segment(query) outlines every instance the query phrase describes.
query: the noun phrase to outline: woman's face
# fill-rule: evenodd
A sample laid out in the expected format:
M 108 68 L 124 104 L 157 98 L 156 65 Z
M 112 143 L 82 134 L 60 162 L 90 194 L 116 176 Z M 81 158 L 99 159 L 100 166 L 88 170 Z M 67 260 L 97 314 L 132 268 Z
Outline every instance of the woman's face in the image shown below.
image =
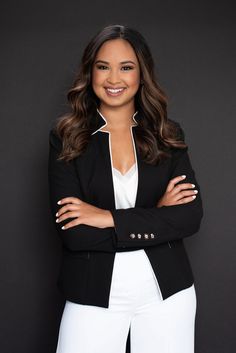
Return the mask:
M 140 83 L 140 67 L 135 52 L 129 42 L 122 39 L 107 40 L 100 48 L 97 53 L 92 70 L 92 86 L 95 93 L 102 103 L 108 106 L 122 106 L 128 104 L 133 100 L 135 95 L 138 90 Z M 119 89 L 119 91 L 114 91 L 114 89 Z M 113 91 L 109 91 L 109 89 L 113 89 Z

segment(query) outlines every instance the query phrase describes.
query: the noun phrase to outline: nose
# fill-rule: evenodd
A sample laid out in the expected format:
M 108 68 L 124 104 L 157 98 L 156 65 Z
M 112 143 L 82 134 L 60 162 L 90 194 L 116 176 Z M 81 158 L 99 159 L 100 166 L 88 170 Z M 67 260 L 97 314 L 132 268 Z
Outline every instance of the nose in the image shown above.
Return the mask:
M 112 84 L 114 85 L 121 82 L 119 76 L 119 72 L 118 74 L 117 70 L 110 70 L 109 77 L 108 75 L 107 81 Z

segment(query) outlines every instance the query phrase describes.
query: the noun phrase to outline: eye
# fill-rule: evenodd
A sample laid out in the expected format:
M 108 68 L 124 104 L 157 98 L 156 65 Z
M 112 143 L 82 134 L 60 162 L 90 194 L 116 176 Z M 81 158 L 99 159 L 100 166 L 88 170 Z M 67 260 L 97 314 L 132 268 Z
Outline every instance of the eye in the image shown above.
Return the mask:
M 98 69 L 105 68 L 107 67 L 104 65 L 97 65 L 97 67 Z
M 128 71 L 133 69 L 133 67 L 131 66 L 123 66 L 122 69 L 126 69 L 122 71 Z M 101 69 L 102 71 L 105 67 L 106 70 L 107 66 L 103 65 L 98 65 L 96 67 L 100 70 Z
M 125 71 L 129 71 L 131 69 L 132 71 L 133 67 L 131 66 L 124 66 L 121 68 L 127 68 L 129 70 L 123 70 Z

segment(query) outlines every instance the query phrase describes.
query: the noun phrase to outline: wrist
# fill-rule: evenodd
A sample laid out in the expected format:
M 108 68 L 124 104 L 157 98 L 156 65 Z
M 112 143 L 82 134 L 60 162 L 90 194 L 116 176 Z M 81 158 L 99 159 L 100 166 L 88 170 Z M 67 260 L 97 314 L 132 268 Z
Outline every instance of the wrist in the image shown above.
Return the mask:
M 114 227 L 114 220 L 112 215 L 110 211 L 108 210 L 104 210 L 105 222 L 105 227 Z
M 164 205 L 160 202 L 158 202 L 156 207 L 159 208 L 160 208 Z

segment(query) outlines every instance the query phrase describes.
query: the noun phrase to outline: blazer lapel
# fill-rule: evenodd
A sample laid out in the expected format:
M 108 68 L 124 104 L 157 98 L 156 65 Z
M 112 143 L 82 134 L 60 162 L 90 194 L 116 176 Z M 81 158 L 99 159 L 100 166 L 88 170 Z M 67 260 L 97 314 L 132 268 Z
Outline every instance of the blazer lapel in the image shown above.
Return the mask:
M 104 207 L 111 207 L 115 209 L 115 202 L 114 189 L 112 173 L 111 162 L 109 142 L 110 136 L 108 133 L 102 132 L 98 132 L 99 137 L 99 145 L 102 159 L 102 163 L 104 167 L 99 170 L 99 178 L 102 183 L 102 188 L 103 186 L 104 190 L 101 190 L 102 194 L 103 201 Z
M 145 184 L 147 180 L 146 171 L 146 170 L 144 162 L 142 161 L 139 152 L 138 154 L 136 138 L 134 128 L 134 126 L 131 131 L 133 132 L 134 141 L 135 145 L 137 159 L 138 173 L 138 182 L 136 199 L 135 203 L 135 207 L 140 207 L 144 204 L 144 200 L 145 192 L 144 194 Z

